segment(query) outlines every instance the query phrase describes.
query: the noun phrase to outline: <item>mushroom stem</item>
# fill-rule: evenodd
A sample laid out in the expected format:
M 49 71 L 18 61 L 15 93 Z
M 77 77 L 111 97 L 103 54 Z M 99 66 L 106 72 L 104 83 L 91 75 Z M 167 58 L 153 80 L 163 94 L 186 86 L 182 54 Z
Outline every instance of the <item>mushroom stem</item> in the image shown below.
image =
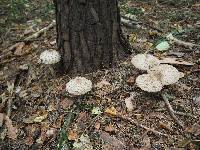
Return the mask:
M 55 72 L 53 68 L 49 65 L 48 68 L 49 69 L 52 76 L 55 77 Z
M 177 124 L 183 128 L 184 128 L 184 125 L 180 122 L 176 116 L 175 117 L 174 111 L 172 107 L 169 102 L 168 97 L 167 99 L 166 93 L 161 93 L 161 95 L 164 101 L 167 108 L 167 110 L 168 110 L 170 115 Z

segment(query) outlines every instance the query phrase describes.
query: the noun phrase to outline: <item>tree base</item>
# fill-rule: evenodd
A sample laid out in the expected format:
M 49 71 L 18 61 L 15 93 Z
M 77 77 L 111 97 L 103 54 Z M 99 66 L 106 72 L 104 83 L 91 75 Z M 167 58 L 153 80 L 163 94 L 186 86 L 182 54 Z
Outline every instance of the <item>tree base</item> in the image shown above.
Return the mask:
M 118 61 L 123 59 L 127 57 L 126 50 L 128 47 L 128 45 L 124 37 L 123 37 L 120 25 L 120 15 L 117 0 L 76 0 L 78 1 L 70 0 L 55 0 L 57 24 L 57 37 L 58 49 L 60 50 L 62 57 L 60 65 L 62 71 L 66 73 L 86 73 L 95 71 L 98 69 L 106 68 L 114 66 Z

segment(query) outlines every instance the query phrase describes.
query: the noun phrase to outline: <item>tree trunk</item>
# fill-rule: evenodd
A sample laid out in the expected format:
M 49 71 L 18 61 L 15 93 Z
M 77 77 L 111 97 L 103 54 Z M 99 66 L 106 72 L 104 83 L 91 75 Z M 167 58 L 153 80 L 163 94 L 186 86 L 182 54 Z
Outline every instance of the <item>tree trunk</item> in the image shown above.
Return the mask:
M 120 25 L 120 15 L 118 5 L 118 0 L 54 0 L 55 5 L 56 9 L 57 33 L 57 39 L 58 49 L 60 50 L 62 58 L 61 61 L 61 70 L 65 72 L 78 73 L 85 73 L 94 71 L 98 69 L 111 67 L 113 65 L 119 60 L 124 58 L 126 55 L 125 49 L 127 49 L 127 43 L 124 37 L 123 37 Z

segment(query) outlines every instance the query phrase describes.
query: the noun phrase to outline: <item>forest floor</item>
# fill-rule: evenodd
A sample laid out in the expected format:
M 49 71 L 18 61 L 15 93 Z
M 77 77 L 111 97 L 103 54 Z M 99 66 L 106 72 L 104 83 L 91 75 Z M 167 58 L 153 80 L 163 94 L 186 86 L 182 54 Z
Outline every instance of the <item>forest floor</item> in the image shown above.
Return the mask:
M 143 73 L 132 66 L 129 58 L 114 68 L 84 75 L 94 83 L 94 87 L 92 91 L 83 97 L 79 98 L 73 98 L 69 96 L 65 90 L 65 85 L 70 79 L 68 75 L 53 76 L 44 65 L 40 64 L 39 57 L 40 53 L 47 49 L 56 49 L 56 32 L 54 27 L 45 32 L 37 38 L 26 41 L 23 39 L 52 23 L 54 16 L 53 6 L 50 2 L 33 0 L 22 5 L 13 4 L 11 10 L 7 1 L 0 2 L 3 9 L 0 13 L 0 45 L 0 149 L 4 150 L 47 149 L 91 149 L 120 150 L 124 149 L 135 150 L 175 150 L 179 149 L 200 150 L 200 48 L 197 46 L 200 45 L 200 1 L 184 0 L 179 1 L 173 0 L 168 1 L 158 0 L 139 1 L 141 0 L 120 2 L 121 12 L 125 14 L 129 13 L 135 16 L 135 21 L 130 22 L 132 27 L 123 26 L 125 33 L 134 49 L 139 53 L 149 52 L 160 58 L 178 59 L 173 65 L 179 70 L 186 75 L 175 84 L 165 87 L 166 96 L 174 110 L 178 119 L 183 125 L 182 127 L 172 118 L 160 93 L 147 93 L 138 88 L 135 84 L 135 78 L 139 75 Z M 170 49 L 163 51 L 156 50 L 154 45 L 161 41 L 166 40 L 165 35 L 172 33 L 176 38 L 183 41 L 196 44 L 195 46 L 174 43 L 170 44 Z M 77 103 L 77 99 L 82 100 Z

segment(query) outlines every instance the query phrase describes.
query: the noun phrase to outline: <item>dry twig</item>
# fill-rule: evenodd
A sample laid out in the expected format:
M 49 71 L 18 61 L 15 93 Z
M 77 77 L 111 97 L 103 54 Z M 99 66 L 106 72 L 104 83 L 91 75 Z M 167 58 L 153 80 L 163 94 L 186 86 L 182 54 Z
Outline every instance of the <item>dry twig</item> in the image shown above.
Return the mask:
M 50 24 L 46 27 L 45 27 L 37 32 L 24 39 L 26 41 L 27 41 L 40 37 L 38 36 L 42 36 L 40 35 L 44 33 L 56 25 L 56 22 L 54 21 L 53 20 L 51 24 Z
M 130 28 L 135 28 L 138 24 L 139 26 L 139 22 L 131 20 L 127 20 L 126 18 L 121 18 L 121 21 L 122 25 L 126 26 Z
M 142 128 L 155 134 L 158 135 L 166 136 L 167 138 L 168 135 L 155 130 L 141 124 L 131 118 L 120 115 L 115 116 L 123 120 L 130 122 L 130 123 Z
M 184 125 L 180 122 L 176 116 L 175 117 L 174 111 L 168 100 L 168 98 L 167 98 L 165 93 L 163 93 L 161 94 L 167 108 L 167 110 L 168 110 L 170 115 L 177 124 L 183 128 L 184 128 Z
M 194 47 L 200 47 L 200 45 L 195 44 L 188 42 L 183 41 L 176 38 L 171 34 L 170 33 L 167 37 L 167 39 L 179 45 L 183 45 L 183 46 L 191 48 Z
M 16 78 L 15 78 L 13 82 L 13 83 L 7 82 L 7 86 L 8 86 L 7 90 L 8 90 L 10 96 L 9 97 L 7 104 L 7 117 L 9 118 L 11 114 L 12 110 L 12 106 L 14 95 L 14 91 L 13 93 L 14 89 L 14 85 L 15 87 L 14 82 L 15 82 Z
M 193 114 L 181 112 L 177 111 L 173 111 L 175 112 L 173 113 L 181 116 L 185 116 L 194 118 L 198 118 L 197 117 L 192 115 Z

